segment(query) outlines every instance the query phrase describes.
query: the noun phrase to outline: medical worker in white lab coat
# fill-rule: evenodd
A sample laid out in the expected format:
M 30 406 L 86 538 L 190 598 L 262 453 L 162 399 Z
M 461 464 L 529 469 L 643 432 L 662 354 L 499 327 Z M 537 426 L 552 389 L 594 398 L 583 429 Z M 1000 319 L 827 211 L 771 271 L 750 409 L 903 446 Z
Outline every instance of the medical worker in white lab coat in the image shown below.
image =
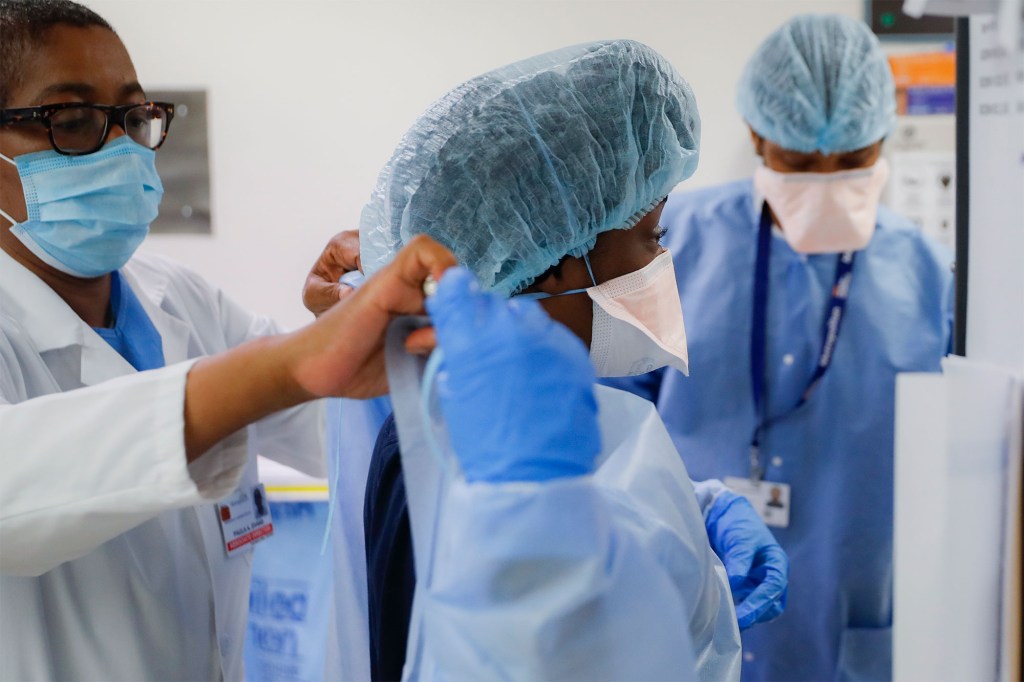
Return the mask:
M 162 188 L 153 159 L 173 117 L 173 105 L 147 101 L 125 48 L 108 24 L 90 10 L 67 0 L 0 0 L 0 333 L 0 679 L 185 680 L 242 679 L 242 647 L 248 599 L 251 553 L 226 544 L 220 521 L 254 495 L 256 451 L 317 475 L 323 474 L 321 411 L 314 398 L 327 395 L 372 396 L 383 392 L 382 336 L 392 314 L 422 311 L 422 280 L 455 262 L 447 251 L 425 238 L 403 252 L 393 266 L 307 328 L 282 336 L 269 320 L 247 313 L 202 278 L 165 260 L 134 254 L 157 214 Z

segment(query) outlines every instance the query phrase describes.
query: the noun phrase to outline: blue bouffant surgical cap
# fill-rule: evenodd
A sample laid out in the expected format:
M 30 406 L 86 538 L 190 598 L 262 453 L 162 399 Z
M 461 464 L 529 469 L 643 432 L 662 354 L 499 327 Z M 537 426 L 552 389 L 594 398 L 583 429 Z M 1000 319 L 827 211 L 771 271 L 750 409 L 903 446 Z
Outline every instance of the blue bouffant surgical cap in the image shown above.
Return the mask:
M 764 41 L 747 64 L 738 86 L 737 105 L 740 113 L 757 134 L 785 148 L 807 153 L 818 151 L 824 154 L 850 151 L 871 145 L 890 133 L 895 123 L 896 102 L 892 74 L 877 39 L 864 23 L 839 15 L 801 15 L 787 22 Z
M 622 40 L 595 42 L 554 51 L 492 71 L 460 85 L 432 105 L 406 133 L 381 175 L 360 220 L 362 267 L 368 275 L 380 268 L 415 234 L 427 234 L 450 249 L 476 275 L 484 288 L 508 295 L 521 290 L 567 255 L 580 256 L 592 249 L 599 233 L 632 227 L 697 167 L 700 126 L 694 95 L 688 84 L 660 54 L 637 42 Z

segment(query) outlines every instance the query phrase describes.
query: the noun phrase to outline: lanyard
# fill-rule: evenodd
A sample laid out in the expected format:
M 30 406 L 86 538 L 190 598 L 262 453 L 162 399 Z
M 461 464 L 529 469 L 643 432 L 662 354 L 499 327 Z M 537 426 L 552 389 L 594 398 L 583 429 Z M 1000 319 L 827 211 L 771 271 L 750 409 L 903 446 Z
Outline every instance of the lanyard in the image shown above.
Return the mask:
M 849 294 L 855 255 L 854 251 L 844 252 L 838 256 L 835 278 L 822 334 L 823 340 L 814 372 L 796 404 L 789 409 L 770 418 L 766 417 L 765 376 L 766 372 L 767 320 L 772 221 L 768 206 L 764 204 L 761 215 L 758 236 L 754 280 L 751 344 L 750 349 L 752 389 L 757 422 L 751 442 L 751 480 L 762 480 L 764 469 L 760 462 L 760 443 L 762 434 L 768 425 L 787 416 L 804 405 L 820 383 L 830 365 Z

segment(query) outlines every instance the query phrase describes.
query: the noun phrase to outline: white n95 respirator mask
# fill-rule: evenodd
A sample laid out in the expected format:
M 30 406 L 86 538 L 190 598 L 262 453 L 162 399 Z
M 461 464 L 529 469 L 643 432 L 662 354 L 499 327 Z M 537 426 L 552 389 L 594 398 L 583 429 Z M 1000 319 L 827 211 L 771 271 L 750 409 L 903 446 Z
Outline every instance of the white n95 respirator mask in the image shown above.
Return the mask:
M 671 253 L 665 250 L 643 269 L 610 280 L 586 290 L 594 304 L 590 355 L 598 377 L 637 376 L 669 365 L 688 375 L 688 360 L 685 327 Z
M 593 302 L 593 321 L 590 354 L 597 377 L 616 377 L 637 376 L 669 365 L 688 375 L 688 361 L 685 328 L 671 254 L 665 249 L 646 266 L 638 270 L 591 287 L 552 294 L 541 292 L 519 294 L 521 298 L 537 300 L 586 292 Z M 595 281 L 588 257 L 584 254 L 583 258 L 591 277 Z
M 762 166 L 754 172 L 754 187 L 764 197 L 779 223 L 785 239 L 796 252 L 809 254 L 838 253 L 863 249 L 870 241 L 875 229 L 880 196 L 889 176 L 889 167 L 886 159 L 881 159 L 868 168 L 828 173 L 781 173 Z

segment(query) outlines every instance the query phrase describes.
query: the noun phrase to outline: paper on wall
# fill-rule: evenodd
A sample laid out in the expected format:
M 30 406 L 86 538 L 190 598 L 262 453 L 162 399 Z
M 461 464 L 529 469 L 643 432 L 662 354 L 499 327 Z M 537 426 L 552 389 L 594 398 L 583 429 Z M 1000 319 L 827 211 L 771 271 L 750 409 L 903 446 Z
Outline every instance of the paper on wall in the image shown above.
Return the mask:
M 916 223 L 924 233 L 942 243 L 952 250 L 955 246 L 955 152 L 911 152 L 893 152 L 891 156 L 892 175 L 889 186 L 888 203 L 892 209 Z

